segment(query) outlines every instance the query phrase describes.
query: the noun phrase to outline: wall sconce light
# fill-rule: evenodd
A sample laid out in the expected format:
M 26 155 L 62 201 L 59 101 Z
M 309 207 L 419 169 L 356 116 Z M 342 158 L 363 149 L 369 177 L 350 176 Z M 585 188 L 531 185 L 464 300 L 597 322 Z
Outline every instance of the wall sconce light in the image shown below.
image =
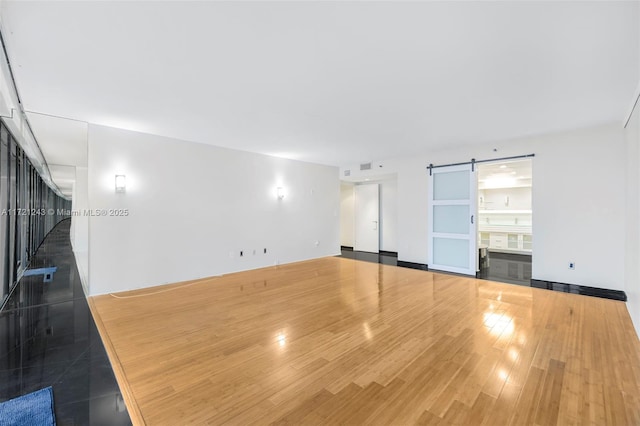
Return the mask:
M 126 179 L 125 175 L 115 175 L 115 192 L 118 193 L 122 193 L 126 192 Z
M 276 191 L 278 200 L 282 200 L 283 199 L 285 195 L 284 188 L 282 187 L 277 187 L 277 191 Z

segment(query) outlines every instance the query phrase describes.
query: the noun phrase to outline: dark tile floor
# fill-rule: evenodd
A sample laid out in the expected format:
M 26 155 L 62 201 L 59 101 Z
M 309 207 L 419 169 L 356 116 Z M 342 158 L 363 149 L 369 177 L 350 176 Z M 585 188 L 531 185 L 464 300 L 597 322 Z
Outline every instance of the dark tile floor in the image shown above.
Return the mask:
M 342 248 L 340 257 L 350 258 L 353 259 L 366 261 L 376 263 L 386 264 L 390 265 L 397 266 L 397 256 L 375 253 L 356 251 L 348 249 Z
M 488 260 L 478 275 L 478 278 L 507 283 L 530 286 L 531 284 L 531 255 L 506 254 L 494 252 L 488 252 Z M 357 251 L 342 248 L 341 253 L 341 257 L 377 263 L 387 264 L 397 266 L 397 256 L 382 254 Z
M 574 284 L 545 281 L 532 278 L 532 255 L 493 252 L 489 251 L 485 262 L 481 263 L 480 270 L 477 274 L 477 278 L 494 281 L 556 291 L 623 301 L 627 301 L 627 296 L 624 291 L 603 288 L 583 286 Z M 390 255 L 355 251 L 351 249 L 342 247 L 340 258 L 343 257 L 377 263 L 382 263 L 397 266 L 398 262 L 397 256 Z M 420 266 L 421 264 L 405 262 L 404 266 L 411 265 Z
M 53 387 L 55 413 L 58 425 L 131 425 L 130 420 L 106 353 L 88 306 L 82 287 L 69 240 L 70 220 L 64 220 L 47 237 L 32 260 L 29 269 L 57 266 L 52 282 L 43 282 L 43 275 L 24 277 L 18 284 L 0 315 L 0 402 L 49 386 Z
M 502 253 L 496 252 L 488 252 L 486 265 L 482 266 L 476 278 L 527 286 L 531 286 L 532 260 L 532 255 Z

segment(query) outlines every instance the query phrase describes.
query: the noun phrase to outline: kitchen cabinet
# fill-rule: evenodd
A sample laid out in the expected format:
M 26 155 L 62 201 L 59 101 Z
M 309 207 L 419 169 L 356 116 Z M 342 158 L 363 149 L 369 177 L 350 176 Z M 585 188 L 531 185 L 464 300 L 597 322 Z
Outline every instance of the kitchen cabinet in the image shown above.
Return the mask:
M 478 240 L 480 247 L 486 247 L 492 251 L 498 251 L 508 253 L 513 253 L 530 254 L 532 250 L 532 217 L 531 210 L 480 210 L 478 227 L 479 235 Z
M 503 233 L 500 233 L 492 232 L 489 239 L 490 243 L 489 245 L 489 249 L 494 248 L 502 249 L 507 248 L 507 234 Z
M 492 251 L 499 251 L 507 253 L 515 253 L 530 254 L 532 249 L 532 237 L 530 231 L 519 229 L 515 232 L 503 232 L 492 230 L 481 230 L 479 234 L 479 247 L 485 247 Z

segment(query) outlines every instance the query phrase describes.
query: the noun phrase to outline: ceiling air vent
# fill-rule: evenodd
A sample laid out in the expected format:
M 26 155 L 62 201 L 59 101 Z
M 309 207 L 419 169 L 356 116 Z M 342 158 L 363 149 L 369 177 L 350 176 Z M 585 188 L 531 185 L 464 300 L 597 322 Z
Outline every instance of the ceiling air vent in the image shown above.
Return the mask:
M 344 176 L 346 177 L 350 176 L 351 172 L 350 174 L 350 170 L 345 170 L 344 172 Z
M 361 171 L 366 170 L 371 170 L 372 164 L 371 162 L 367 163 L 360 164 L 360 169 Z

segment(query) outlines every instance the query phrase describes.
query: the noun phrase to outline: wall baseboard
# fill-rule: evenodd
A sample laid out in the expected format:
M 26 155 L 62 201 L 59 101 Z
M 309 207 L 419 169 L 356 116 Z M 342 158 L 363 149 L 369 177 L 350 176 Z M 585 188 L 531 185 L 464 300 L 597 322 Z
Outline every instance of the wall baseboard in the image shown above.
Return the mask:
M 392 251 L 379 250 L 379 252 L 373 254 L 377 254 L 387 256 L 397 257 L 399 253 Z M 354 247 L 341 245 L 341 251 L 355 251 Z
M 532 278 L 530 281 L 530 287 L 569 293 L 609 299 L 626 302 L 628 297 L 624 291 L 585 286 L 534 279 Z M 428 265 L 426 264 L 398 260 L 396 266 L 419 270 L 429 271 Z M 398 254 L 393 252 L 380 251 L 380 254 L 391 255 Z M 342 246 L 342 250 L 354 250 L 351 248 L 346 248 Z M 452 274 L 456 275 L 465 276 L 460 274 Z
M 561 283 L 543 280 L 533 279 L 532 277 L 531 282 L 531 287 L 551 290 L 563 292 L 597 297 L 627 302 L 627 296 L 624 291 L 577 285 L 573 284 Z
M 428 265 L 426 264 L 417 263 L 398 260 L 397 262 L 397 266 L 402 267 L 421 270 L 428 271 Z

